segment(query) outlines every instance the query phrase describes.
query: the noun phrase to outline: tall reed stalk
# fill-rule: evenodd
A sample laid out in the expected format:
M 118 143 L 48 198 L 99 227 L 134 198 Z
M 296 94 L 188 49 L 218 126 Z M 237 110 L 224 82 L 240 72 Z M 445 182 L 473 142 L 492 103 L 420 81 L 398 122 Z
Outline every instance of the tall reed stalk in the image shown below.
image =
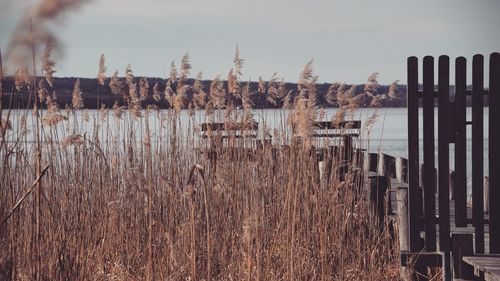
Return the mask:
M 177 108 L 160 110 L 134 95 L 137 80 L 129 73 L 128 78 L 118 78 L 123 84 L 116 96 L 128 99 L 128 109 L 115 106 L 111 115 L 105 108 L 101 111 L 78 110 L 78 106 L 55 114 L 59 119 L 44 124 L 42 103 L 36 94 L 37 87 L 33 86 L 29 91 L 34 101 L 34 118 L 26 120 L 24 111 L 14 111 L 9 120 L 12 124 L 0 154 L 3 161 L 0 195 L 0 280 L 326 280 L 392 280 L 398 277 L 398 242 L 390 239 L 389 228 L 381 231 L 372 224 L 358 162 L 348 154 L 340 139 L 314 139 L 309 126 L 318 118 L 320 110 L 314 102 L 316 79 L 310 64 L 301 76 L 301 87 L 274 98 L 279 104 L 288 95 L 291 109 L 281 110 L 276 114 L 260 112 L 259 137 L 255 138 L 246 133 L 239 139 L 234 131 L 224 138 L 216 131 L 207 132 L 208 138 L 201 137 L 200 122 L 221 122 L 225 128 L 249 125 L 252 115 L 250 96 L 264 94 L 275 84 L 262 82 L 261 93 L 256 89 L 241 87 L 238 74 L 232 78 L 231 90 L 221 81 L 214 82 L 202 108 L 186 111 L 196 92 L 186 77 L 188 62 L 185 58 L 181 93 L 176 75 L 172 75 L 172 90 L 163 102 L 178 100 Z M 33 183 L 33 178 L 40 178 L 44 163 L 51 164 L 41 181 L 36 182 L 33 196 L 23 196 Z M 22 196 L 24 201 L 3 221 L 8 206 L 14 206 Z M 317 149 L 324 151 L 323 167 L 318 162 Z M 245 112 L 234 107 L 245 97 Z M 269 131 L 267 122 L 275 122 L 278 126 Z M 345 118 L 324 115 L 322 120 Z M 353 146 L 359 148 L 363 145 L 355 139 Z M 78 88 L 75 103 L 80 105 Z M 225 94 L 231 94 L 231 100 L 227 102 Z M 80 89 L 86 93 L 97 89 Z M 32 85 L 37 82 L 34 74 Z

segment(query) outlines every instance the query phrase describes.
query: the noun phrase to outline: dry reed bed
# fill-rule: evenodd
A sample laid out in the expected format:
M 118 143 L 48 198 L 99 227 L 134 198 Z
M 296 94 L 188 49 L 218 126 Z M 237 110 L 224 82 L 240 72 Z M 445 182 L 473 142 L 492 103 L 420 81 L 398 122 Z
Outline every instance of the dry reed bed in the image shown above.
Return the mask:
M 392 239 L 388 227 L 381 231 L 375 227 L 367 204 L 360 171 L 355 164 L 349 163 L 347 170 L 341 168 L 340 153 L 331 155 L 323 177 L 319 178 L 318 161 L 312 150 L 315 140 L 311 138 L 311 124 L 320 114 L 314 103 L 316 77 L 312 72 L 312 64 L 308 64 L 302 73 L 297 96 L 288 102 L 293 109 L 290 120 L 281 120 L 281 124 L 289 124 L 296 129 L 292 135 L 285 129 L 275 132 L 273 144 L 258 148 L 254 141 L 238 139 L 223 147 L 197 137 L 196 112 L 193 108 L 188 124 L 180 124 L 179 110 L 186 107 L 186 80 L 190 67 L 186 56 L 182 61 L 180 74 L 171 72 L 172 95 L 165 89 L 173 109 L 162 111 L 152 108 L 142 109 L 142 98 L 148 95 L 147 84 L 137 87 L 130 69 L 124 82 L 129 90 L 123 94 L 129 110 L 115 106 L 114 111 L 102 110 L 90 117 L 75 113 L 82 105 L 80 89 L 75 85 L 73 108 L 64 113 L 57 109 L 57 103 L 38 85 L 39 96 L 47 106 L 33 121 L 40 127 L 25 127 L 27 115 L 16 115 L 10 118 L 11 129 L 2 132 L 14 132 L 14 142 L 2 142 L 0 153 L 2 164 L 0 199 L 0 218 L 5 217 L 41 172 L 41 168 L 48 167 L 35 192 L 29 194 L 12 216 L 0 226 L 0 276 L 2 280 L 250 280 L 391 280 L 399 277 L 397 239 Z M 239 82 L 241 63 L 238 52 L 235 58 L 235 70 L 230 73 L 227 93 L 218 79 L 204 96 L 198 91 L 195 97 L 207 111 L 206 121 L 221 119 L 227 124 L 251 118 L 247 88 Z M 356 110 L 352 102 L 342 100 L 349 90 L 332 89 L 336 102 L 344 104 L 336 120 L 345 118 L 345 114 Z M 230 99 L 225 99 L 226 93 L 242 99 L 244 111 L 234 110 Z M 82 135 L 79 130 L 87 123 L 92 123 L 93 133 Z M 99 73 L 104 87 L 104 60 L 102 56 Z M 217 116 L 213 108 L 225 108 L 224 116 Z M 158 132 L 151 129 L 151 122 L 159 122 Z M 27 130 L 37 133 L 34 145 Z M 214 150 L 217 154 L 217 162 L 209 157 Z M 321 145 L 340 145 L 335 141 Z M 369 82 L 376 83 L 376 74 Z M 289 93 L 281 99 L 294 97 Z

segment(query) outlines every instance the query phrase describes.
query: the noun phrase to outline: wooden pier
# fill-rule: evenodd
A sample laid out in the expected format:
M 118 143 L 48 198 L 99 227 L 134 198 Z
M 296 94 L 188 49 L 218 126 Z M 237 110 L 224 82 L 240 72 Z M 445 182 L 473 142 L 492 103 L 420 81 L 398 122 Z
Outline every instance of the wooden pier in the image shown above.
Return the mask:
M 388 215 L 393 217 L 398 227 L 401 256 L 401 280 L 420 280 L 428 274 L 428 268 L 441 268 L 443 280 L 500 280 L 500 129 L 494 127 L 500 120 L 500 53 L 493 53 L 489 60 L 489 88 L 484 88 L 484 59 L 482 55 L 475 55 L 472 62 L 472 88 L 467 87 L 467 60 L 461 56 L 455 60 L 455 87 L 450 87 L 450 59 L 446 55 L 438 58 L 437 87 L 434 81 L 434 57 L 428 56 L 423 59 L 422 83 L 419 83 L 419 63 L 416 57 L 408 57 L 408 159 L 394 157 L 382 153 L 375 154 L 352 148 L 352 138 L 359 137 L 360 121 L 352 121 L 335 124 L 328 122 L 315 122 L 313 137 L 342 138 L 339 147 L 333 147 L 326 152 L 322 150 L 317 151 L 319 174 L 320 179 L 324 153 L 341 153 L 343 159 L 357 159 L 356 165 L 362 167 L 369 203 L 380 225 Z M 221 125 L 204 125 L 203 130 L 207 137 L 226 135 L 213 132 L 219 130 L 229 130 L 229 136 L 257 136 L 258 124 L 224 129 Z M 484 108 L 486 98 L 489 106 L 489 140 L 488 159 L 484 159 Z M 472 99 L 472 120 L 466 120 L 466 99 Z M 472 127 L 472 151 L 467 151 L 467 125 Z M 454 167 L 450 167 L 450 149 L 454 149 Z M 471 195 L 468 194 L 467 179 L 470 175 L 472 179 Z M 467 163 L 467 154 L 471 152 L 472 162 Z M 484 161 L 488 161 L 489 171 L 484 170 Z M 438 121 L 434 120 L 436 108 L 438 113 Z M 471 175 L 467 171 L 467 165 L 471 165 Z M 421 114 L 423 124 L 418 123 Z M 423 141 L 420 146 L 420 136 Z
M 482 55 L 474 56 L 472 64 L 472 89 L 467 89 L 466 72 L 466 58 L 458 57 L 455 62 L 455 90 L 450 95 L 450 59 L 446 56 L 440 56 L 438 62 L 438 86 L 434 82 L 434 58 L 429 56 L 423 59 L 422 88 L 419 83 L 418 59 L 412 56 L 408 60 L 408 185 L 401 185 L 398 190 L 398 206 L 400 225 L 400 233 L 402 265 L 413 267 L 403 270 L 402 280 L 413 280 L 426 275 L 427 267 L 441 267 L 444 280 L 458 279 L 463 280 L 498 280 L 498 275 L 500 256 L 500 130 L 494 128 L 496 122 L 500 122 L 500 54 L 495 53 L 490 56 L 489 67 L 489 89 L 484 88 L 484 59 Z M 483 112 L 485 96 L 489 98 L 489 152 L 488 157 L 489 171 L 484 171 L 484 150 Z M 466 136 L 466 126 L 472 126 L 472 163 L 467 163 Z M 472 120 L 466 120 L 466 100 L 469 96 L 472 100 Z M 467 176 L 472 176 L 472 202 L 468 202 L 467 183 Z M 449 148 L 455 149 L 455 167 L 449 167 Z M 434 114 L 437 105 L 438 114 L 437 126 L 438 132 L 436 137 Z M 419 110 L 422 105 L 423 125 L 420 131 Z M 472 175 L 467 174 L 467 165 L 471 165 Z M 423 148 L 419 144 L 419 137 L 422 132 Z M 450 182 L 450 168 L 453 168 L 453 176 Z M 423 152 L 423 159 L 419 158 L 421 148 Z

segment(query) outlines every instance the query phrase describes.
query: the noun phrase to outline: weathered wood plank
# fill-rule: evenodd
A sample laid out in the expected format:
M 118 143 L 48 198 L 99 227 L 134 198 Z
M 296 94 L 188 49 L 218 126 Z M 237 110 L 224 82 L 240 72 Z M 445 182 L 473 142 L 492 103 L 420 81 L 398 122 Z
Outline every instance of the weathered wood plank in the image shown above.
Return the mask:
M 438 266 L 442 266 L 442 256 L 440 252 L 410 252 L 402 251 L 400 256 L 401 260 L 401 265 L 403 266 L 424 267 L 424 268 L 429 266 L 431 267 Z
M 399 184 L 396 190 L 396 194 L 398 225 L 400 251 L 409 251 L 409 232 L 408 209 L 408 184 Z M 406 266 L 402 266 L 400 272 L 401 280 L 406 281 L 412 280 L 412 276 L 411 269 Z
M 439 56 L 439 89 L 438 122 L 438 174 L 439 192 L 438 196 L 439 200 L 439 214 L 440 250 L 446 252 L 451 251 L 450 234 L 449 188 L 449 145 L 448 128 L 450 120 L 448 120 L 449 114 L 449 56 Z
M 489 214 L 491 223 L 489 231 L 490 233 L 490 253 L 500 254 L 500 202 L 495 200 L 500 200 L 500 131 L 498 128 L 498 120 L 500 120 L 500 53 L 495 53 L 490 56 L 490 79 L 489 122 L 489 198 L 491 201 L 489 207 Z
M 452 234 L 452 243 L 453 259 L 454 277 L 456 278 L 473 279 L 473 267 L 470 265 L 464 262 L 462 258 L 465 256 L 469 256 L 473 255 L 473 234 Z
M 484 73 L 484 59 L 482 55 L 476 55 L 473 57 L 472 90 L 472 164 L 472 184 L 473 218 L 475 229 L 475 249 L 477 254 L 481 254 L 484 253 L 484 230 L 483 197 L 483 179 L 484 175 L 483 166 L 483 136 L 483 93 L 484 89 L 483 85 Z
M 438 98 L 438 179 L 439 192 L 438 194 L 439 206 L 439 245 L 440 251 L 443 251 L 443 274 L 444 280 L 451 280 L 450 249 L 451 251 L 450 230 L 449 187 L 449 105 L 449 56 L 440 56 L 438 61 L 439 67 L 438 85 L 439 89 Z
M 314 129 L 319 130 L 343 129 L 361 129 L 361 121 L 359 120 L 352 120 L 348 121 L 335 122 L 325 121 L 317 121 L 313 122 L 313 125 Z
M 404 183 L 408 183 L 408 160 L 404 158 L 400 157 L 397 157 L 396 160 L 396 178 L 399 182 Z
M 495 276 L 500 269 L 500 255 L 482 255 L 478 256 L 467 256 L 463 257 L 463 261 L 473 266 L 475 275 L 478 276 L 482 273 L 489 273 L 491 277 L 491 275 Z
M 259 126 L 258 122 L 249 122 L 245 123 L 202 123 L 201 125 L 201 129 L 203 132 L 211 130 L 214 131 L 221 131 L 252 130 L 258 130 Z
M 466 149 L 466 59 L 463 57 L 458 57 L 455 62 L 455 115 L 457 126 L 455 144 L 455 179 L 454 183 L 455 209 L 455 225 L 458 227 L 463 227 L 467 225 L 467 216 L 466 211 L 467 197 L 466 193 L 467 175 L 466 164 L 467 166 Z
M 434 118 L 434 58 L 431 56 L 425 56 L 423 62 L 423 147 L 424 152 L 423 155 L 424 175 L 423 179 L 424 193 L 424 209 L 425 219 L 424 223 L 425 227 L 425 245 L 426 251 L 436 251 L 436 230 L 435 207 L 435 194 L 436 190 L 435 175 L 435 149 Z
M 384 220 L 386 213 L 385 195 L 389 185 L 389 179 L 384 176 L 370 176 L 368 179 L 368 193 L 369 205 L 372 212 L 375 216 L 375 223 L 382 231 L 384 223 Z
M 359 134 L 357 133 L 313 133 L 312 135 L 313 137 L 322 138 L 336 138 L 348 136 L 351 137 L 359 137 Z
M 408 191 L 409 203 L 409 219 L 412 223 L 418 221 L 418 204 L 419 174 L 419 132 L 418 109 L 418 59 L 415 57 L 409 57 L 407 61 L 407 79 L 408 85 L 407 89 L 408 119 L 408 177 L 409 187 Z M 420 250 L 420 244 L 419 227 L 415 224 L 410 224 L 409 227 L 410 251 L 416 251 Z
M 378 162 L 378 167 L 377 171 L 380 176 L 386 176 L 392 178 L 396 178 L 396 158 L 392 156 L 382 153 L 381 153 L 377 156 L 379 157 Z

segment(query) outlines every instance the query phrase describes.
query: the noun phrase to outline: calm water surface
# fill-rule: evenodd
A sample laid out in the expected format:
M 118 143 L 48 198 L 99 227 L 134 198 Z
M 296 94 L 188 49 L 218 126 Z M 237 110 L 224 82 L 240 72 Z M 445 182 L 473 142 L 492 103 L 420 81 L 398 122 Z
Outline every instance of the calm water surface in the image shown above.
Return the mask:
M 351 119 L 361 120 L 363 129 L 360 138 L 360 145 L 372 152 L 380 151 L 390 155 L 407 158 L 407 113 L 406 108 L 382 108 L 378 109 L 366 108 L 355 111 Z M 254 110 L 254 118 L 259 124 L 259 128 L 267 127 L 272 134 L 273 130 L 291 132 L 287 123 L 289 111 L 277 109 L 266 109 L 262 110 Z M 94 121 L 97 116 L 97 110 L 88 111 L 91 122 L 82 122 L 83 111 L 78 111 L 76 115 L 77 123 L 71 118 L 58 125 L 52 134 L 56 133 L 61 140 L 67 134 L 75 133 L 91 135 L 94 130 Z M 199 111 L 190 117 L 188 111 L 184 110 L 180 113 L 178 133 L 196 135 L 193 131 L 191 125 L 206 122 L 205 111 Z M 119 139 L 126 137 L 126 131 L 117 127 L 127 122 L 116 123 L 110 112 L 107 118 L 110 127 L 102 126 L 98 134 L 106 134 L 110 133 Z M 13 127 L 17 128 L 21 115 L 27 116 L 27 127 L 32 129 L 33 123 L 32 111 L 16 110 L 11 113 L 12 117 Z M 165 123 L 158 118 L 150 118 L 150 124 L 153 138 L 168 132 L 163 130 L 159 126 L 165 127 Z M 488 145 L 488 108 L 485 108 L 484 113 L 484 156 L 487 161 Z M 467 139 L 468 159 L 467 168 L 470 176 L 471 160 L 471 126 L 467 127 Z M 338 109 L 325 109 L 322 120 L 330 120 L 336 113 Z M 369 131 L 365 126 L 366 120 L 375 113 L 379 116 Z M 135 128 L 127 128 L 134 130 L 139 134 L 144 131 L 142 122 L 136 122 Z M 450 143 L 450 167 L 453 168 L 454 162 L 454 145 Z M 7 136 L 8 141 L 14 141 L 17 137 L 18 130 L 14 129 Z M 467 120 L 471 120 L 471 109 L 467 108 Z M 435 115 L 436 128 L 435 133 L 436 137 L 438 132 L 437 123 L 437 109 Z M 160 115 L 168 115 L 168 110 L 161 110 Z M 488 164 L 485 160 L 485 175 L 487 175 Z M 420 118 L 420 133 L 422 124 L 422 118 Z M 420 139 L 420 147 L 422 147 L 422 139 Z M 422 161 L 422 153 L 419 160 Z

